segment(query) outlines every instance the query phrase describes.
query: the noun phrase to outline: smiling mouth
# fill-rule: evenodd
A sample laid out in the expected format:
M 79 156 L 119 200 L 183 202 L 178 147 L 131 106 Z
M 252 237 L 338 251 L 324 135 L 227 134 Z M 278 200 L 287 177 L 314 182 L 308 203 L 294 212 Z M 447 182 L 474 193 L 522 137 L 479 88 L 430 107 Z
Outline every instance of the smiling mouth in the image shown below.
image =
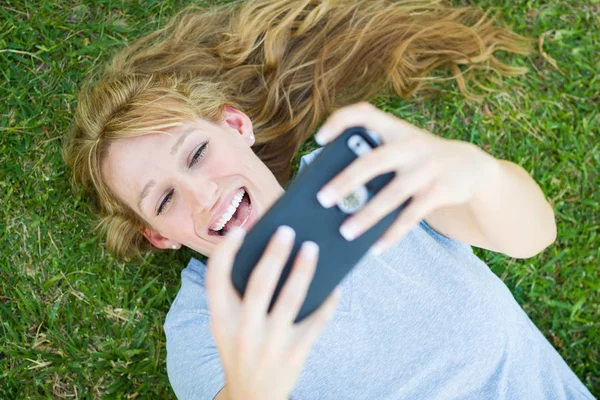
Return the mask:
M 237 208 L 233 214 L 230 220 L 219 230 L 208 229 L 209 236 L 223 236 L 232 229 L 237 226 L 243 226 L 248 220 L 250 216 L 252 208 L 252 204 L 246 187 L 242 187 L 244 193 Z

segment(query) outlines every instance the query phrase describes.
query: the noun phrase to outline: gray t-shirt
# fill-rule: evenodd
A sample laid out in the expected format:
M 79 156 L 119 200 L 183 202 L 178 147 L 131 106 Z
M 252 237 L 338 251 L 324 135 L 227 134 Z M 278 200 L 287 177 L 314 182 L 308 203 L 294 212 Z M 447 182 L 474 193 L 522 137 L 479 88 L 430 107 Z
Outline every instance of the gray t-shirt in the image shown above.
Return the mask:
M 365 255 L 341 283 L 343 293 L 335 313 L 312 349 L 291 396 L 291 400 L 362 399 L 594 399 L 590 393 L 524 312 L 505 285 L 472 251 L 471 246 L 441 235 L 423 221 L 394 246 L 380 256 Z M 204 284 L 205 265 L 193 258 L 182 272 L 182 286 L 167 316 L 165 327 L 167 339 L 167 367 L 170 381 L 178 399 L 213 399 L 225 383 L 222 365 L 210 331 L 208 306 Z M 319 150 L 302 157 L 301 169 L 317 155 Z

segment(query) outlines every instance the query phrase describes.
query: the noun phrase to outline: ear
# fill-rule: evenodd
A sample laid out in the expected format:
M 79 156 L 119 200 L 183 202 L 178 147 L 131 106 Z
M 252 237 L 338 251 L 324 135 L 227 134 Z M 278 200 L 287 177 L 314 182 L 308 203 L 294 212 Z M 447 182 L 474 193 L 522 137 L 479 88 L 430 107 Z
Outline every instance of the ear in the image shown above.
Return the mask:
M 152 228 L 146 227 L 142 233 L 151 244 L 160 249 L 164 249 L 171 248 L 175 243 L 170 239 L 161 235 L 159 232 Z
M 222 109 L 222 124 L 234 130 L 244 138 L 247 143 L 251 146 L 253 145 L 255 140 L 253 130 L 252 123 L 249 117 L 244 113 L 234 107 L 228 105 L 224 105 Z

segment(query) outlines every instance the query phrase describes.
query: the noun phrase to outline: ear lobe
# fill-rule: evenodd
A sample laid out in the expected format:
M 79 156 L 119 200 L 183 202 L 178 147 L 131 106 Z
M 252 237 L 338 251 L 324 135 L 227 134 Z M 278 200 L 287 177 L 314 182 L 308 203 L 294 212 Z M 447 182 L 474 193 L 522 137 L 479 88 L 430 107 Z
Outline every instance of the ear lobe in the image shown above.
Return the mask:
M 163 249 L 170 248 L 172 244 L 171 245 L 172 240 L 163 236 L 157 231 L 154 229 L 147 227 L 142 233 L 145 238 L 153 245 L 158 248 Z

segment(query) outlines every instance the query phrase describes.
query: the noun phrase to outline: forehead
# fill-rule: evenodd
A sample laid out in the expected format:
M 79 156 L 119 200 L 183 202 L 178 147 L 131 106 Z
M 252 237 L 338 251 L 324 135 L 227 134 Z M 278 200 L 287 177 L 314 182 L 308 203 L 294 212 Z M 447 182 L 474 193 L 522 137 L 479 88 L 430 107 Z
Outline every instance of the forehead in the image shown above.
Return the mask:
M 112 181 L 124 180 L 131 185 L 137 183 L 128 178 L 132 173 L 138 176 L 152 174 L 152 169 L 160 164 L 159 161 L 167 157 L 171 157 L 169 149 L 174 142 L 175 135 L 171 135 L 164 133 L 155 133 L 141 136 L 121 139 L 115 141 L 111 143 L 104 165 L 108 178 Z

